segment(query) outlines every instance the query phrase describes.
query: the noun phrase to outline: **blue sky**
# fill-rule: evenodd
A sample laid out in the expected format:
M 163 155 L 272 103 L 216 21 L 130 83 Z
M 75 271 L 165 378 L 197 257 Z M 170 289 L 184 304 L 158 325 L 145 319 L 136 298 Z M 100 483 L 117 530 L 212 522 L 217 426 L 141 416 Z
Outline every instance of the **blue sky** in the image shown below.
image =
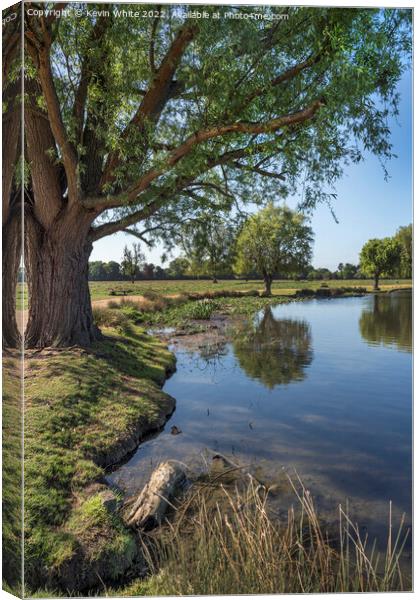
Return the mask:
M 359 254 L 363 244 L 370 238 L 378 238 L 393 235 L 398 227 L 412 222 L 412 83 L 411 72 L 406 72 L 399 84 L 399 91 L 401 96 L 400 113 L 397 119 L 390 122 L 392 135 L 393 151 L 398 156 L 386 165 L 391 178 L 385 182 L 383 169 L 376 157 L 367 153 L 364 162 L 347 168 L 343 177 L 336 186 L 337 198 L 333 207 L 339 223 L 335 222 L 328 207 L 322 204 L 315 209 L 312 220 L 315 239 L 312 264 L 317 267 L 325 267 L 335 270 L 339 262 L 357 263 Z M 94 244 L 91 260 L 121 261 L 124 246 L 136 241 L 134 237 L 121 233 L 102 239 Z M 145 246 L 143 250 L 148 261 L 157 264 L 162 264 L 160 258 L 163 251 L 159 245 L 150 251 Z M 288 204 L 292 207 L 297 203 L 290 198 Z

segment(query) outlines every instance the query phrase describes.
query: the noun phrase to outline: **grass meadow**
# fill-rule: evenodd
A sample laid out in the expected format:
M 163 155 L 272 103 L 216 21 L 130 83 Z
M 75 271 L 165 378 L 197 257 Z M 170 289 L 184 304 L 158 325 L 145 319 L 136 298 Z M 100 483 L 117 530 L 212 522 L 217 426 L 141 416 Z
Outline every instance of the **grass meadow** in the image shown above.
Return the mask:
M 255 290 L 262 292 L 264 288 L 263 280 L 219 280 L 217 284 L 208 279 L 197 279 L 193 280 L 143 280 L 133 283 L 126 281 L 110 281 L 90 282 L 89 284 L 92 302 L 109 299 L 125 294 L 131 296 L 142 295 L 149 292 L 163 296 L 172 296 L 193 293 L 210 293 L 216 291 L 244 291 Z M 339 287 L 366 287 L 370 292 L 373 287 L 373 279 L 359 280 L 339 280 L 317 281 L 276 280 L 272 283 L 272 295 L 293 295 L 298 289 L 309 288 L 316 289 L 325 284 L 330 288 Z M 395 279 L 382 279 L 379 287 L 384 290 L 403 287 L 411 287 L 411 280 Z M 17 291 L 17 309 L 27 308 L 27 284 L 19 284 Z

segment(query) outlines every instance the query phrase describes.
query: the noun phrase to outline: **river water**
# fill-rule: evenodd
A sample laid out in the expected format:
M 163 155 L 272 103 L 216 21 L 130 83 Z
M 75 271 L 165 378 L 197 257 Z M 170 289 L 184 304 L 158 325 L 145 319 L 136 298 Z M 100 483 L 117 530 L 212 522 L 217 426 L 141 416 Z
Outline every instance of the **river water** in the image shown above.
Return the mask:
M 274 306 L 256 315 L 254 320 L 237 324 L 231 343 L 193 351 L 176 347 L 177 370 L 163 388 L 177 400 L 177 409 L 161 434 L 141 445 L 131 460 L 112 474 L 112 480 L 129 493 L 139 489 L 160 460 L 177 458 L 196 470 L 204 469 L 206 461 L 217 451 L 247 466 L 268 484 L 282 484 L 286 473 L 298 473 L 325 517 L 333 521 L 337 505 L 348 502 L 351 515 L 362 531 L 366 530 L 383 544 L 386 536 L 390 499 L 395 526 L 404 512 L 407 524 L 411 523 L 412 415 L 412 297 L 409 292 L 327 300 L 311 300 Z M 183 432 L 179 436 L 170 433 L 173 424 Z

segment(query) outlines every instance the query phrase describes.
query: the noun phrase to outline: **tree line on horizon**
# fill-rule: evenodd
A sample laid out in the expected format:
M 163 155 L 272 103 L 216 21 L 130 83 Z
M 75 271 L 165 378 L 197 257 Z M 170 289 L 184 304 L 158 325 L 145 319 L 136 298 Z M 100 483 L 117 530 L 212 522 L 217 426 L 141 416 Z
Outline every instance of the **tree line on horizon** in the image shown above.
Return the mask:
M 238 268 L 237 258 L 240 253 L 238 247 L 239 233 L 233 234 L 233 228 L 224 223 L 204 221 L 205 231 L 196 226 L 186 228 L 187 240 L 181 246 L 182 254 L 170 261 L 166 267 L 146 261 L 139 244 L 133 244 L 131 248 L 125 246 L 121 262 L 96 260 L 89 263 L 89 281 L 117 281 L 195 279 L 212 279 L 215 284 L 219 279 L 260 279 L 264 275 L 251 265 L 243 269 Z M 384 247 L 384 253 L 381 257 L 382 264 L 378 270 L 380 275 L 408 278 L 412 277 L 412 224 L 399 228 L 394 236 L 380 240 L 374 239 L 367 241 L 361 252 L 359 264 L 346 263 L 340 262 L 334 271 L 324 267 L 316 267 L 303 261 L 295 265 L 294 269 L 274 270 L 273 276 L 278 279 L 289 279 L 314 281 L 364 279 L 375 276 L 378 266 L 374 267 L 375 253 Z M 267 221 L 268 235 L 272 229 L 272 214 Z M 256 242 L 260 242 L 255 232 L 251 230 L 251 236 Z M 245 247 L 249 247 L 250 238 L 244 239 Z

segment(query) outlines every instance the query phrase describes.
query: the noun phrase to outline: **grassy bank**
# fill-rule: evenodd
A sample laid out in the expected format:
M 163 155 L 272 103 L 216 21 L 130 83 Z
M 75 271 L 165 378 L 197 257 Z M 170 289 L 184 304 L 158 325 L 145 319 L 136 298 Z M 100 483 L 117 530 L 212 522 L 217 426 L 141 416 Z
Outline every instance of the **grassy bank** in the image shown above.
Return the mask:
M 119 318 L 132 319 L 138 324 L 142 324 L 148 327 L 156 327 L 171 326 L 186 329 L 190 332 L 199 331 L 212 316 L 217 313 L 225 315 L 250 315 L 272 303 L 272 298 L 263 298 L 256 296 L 231 297 L 227 296 L 190 299 L 184 295 L 178 296 L 174 298 L 161 296 L 148 292 L 145 297 L 138 300 L 133 300 L 122 298 L 117 301 L 113 300 L 109 301 L 107 308 L 97 308 L 93 310 L 97 322 L 101 325 L 112 321 L 116 314 Z M 275 298 L 275 303 L 290 302 L 290 297 Z
M 62 590 L 101 588 L 103 581 L 116 578 L 130 568 L 134 571 L 142 566 L 133 532 L 125 528 L 115 509 L 118 504 L 118 494 L 113 494 L 102 480 L 107 469 L 134 449 L 145 433 L 162 426 L 174 407 L 174 400 L 160 390 L 168 370 L 174 369 L 174 357 L 156 340 L 147 335 L 131 321 L 103 329 L 106 338 L 89 349 L 75 348 L 27 352 L 26 361 L 25 466 L 26 489 L 25 498 L 25 548 L 26 580 L 32 589 L 41 586 L 58 587 Z
M 202 328 L 202 324 L 216 314 L 224 315 L 243 315 L 250 316 L 269 305 L 301 300 L 313 297 L 325 298 L 330 297 L 350 296 L 365 293 L 368 288 L 357 286 L 328 286 L 324 284 L 322 286 L 302 287 L 296 290 L 286 290 L 287 293 L 275 294 L 270 297 L 263 297 L 257 289 L 240 290 L 226 290 L 219 288 L 208 291 L 199 291 L 195 290 L 172 295 L 164 295 L 151 291 L 146 291 L 140 296 L 119 297 L 100 301 L 100 304 L 94 304 L 94 313 L 95 319 L 99 326 L 111 324 L 118 314 L 118 319 L 127 321 L 131 319 L 138 324 L 154 327 L 171 326 L 181 328 L 191 333 L 197 332 Z
M 7 574 L 5 589 L 12 593 L 21 595 L 21 552 L 22 534 L 21 530 L 22 520 L 22 417 L 21 376 L 21 363 L 19 351 L 8 350 L 4 352 L 2 366 L 3 385 L 2 424 L 2 518 L 2 549 L 3 575 Z

